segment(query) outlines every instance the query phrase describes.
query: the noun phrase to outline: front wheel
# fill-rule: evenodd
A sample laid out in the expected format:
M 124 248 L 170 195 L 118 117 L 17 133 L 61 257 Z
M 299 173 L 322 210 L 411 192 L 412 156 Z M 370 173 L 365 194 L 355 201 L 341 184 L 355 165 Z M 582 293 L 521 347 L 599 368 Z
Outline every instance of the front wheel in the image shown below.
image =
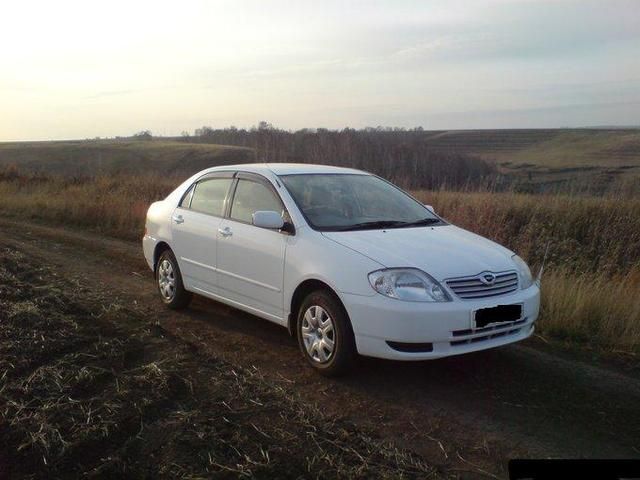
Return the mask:
M 337 298 L 329 292 L 320 290 L 309 294 L 304 300 L 298 313 L 297 326 L 297 333 L 300 349 L 310 365 L 324 375 L 335 376 L 345 373 L 352 365 L 356 353 L 355 342 L 350 322 L 344 308 Z
M 185 290 L 182 279 L 181 274 L 176 258 L 171 250 L 165 250 L 160 256 L 156 270 L 156 279 L 159 292 L 162 300 L 169 308 L 176 309 L 185 308 L 190 302 L 192 297 L 191 293 Z

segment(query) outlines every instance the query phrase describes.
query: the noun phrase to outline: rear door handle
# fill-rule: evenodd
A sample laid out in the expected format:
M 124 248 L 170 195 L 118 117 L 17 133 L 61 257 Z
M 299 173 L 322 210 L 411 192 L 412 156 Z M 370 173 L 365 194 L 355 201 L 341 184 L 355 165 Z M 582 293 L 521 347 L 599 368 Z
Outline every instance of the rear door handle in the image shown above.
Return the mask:
M 184 219 L 182 215 L 176 215 L 172 217 L 173 221 L 177 224 L 181 224 L 184 223 Z
M 223 228 L 219 228 L 218 231 L 222 236 L 227 237 L 232 235 L 233 233 L 230 227 L 226 226 L 228 227 Z

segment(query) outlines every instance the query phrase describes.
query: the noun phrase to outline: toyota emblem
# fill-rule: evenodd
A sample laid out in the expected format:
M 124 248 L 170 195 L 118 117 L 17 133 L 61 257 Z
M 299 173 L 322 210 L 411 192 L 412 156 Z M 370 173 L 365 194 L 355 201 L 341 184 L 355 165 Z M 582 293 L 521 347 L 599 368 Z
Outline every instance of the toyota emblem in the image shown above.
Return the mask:
M 480 275 L 480 281 L 486 285 L 491 285 L 495 282 L 496 278 L 495 274 L 494 274 L 490 272 L 485 272 Z

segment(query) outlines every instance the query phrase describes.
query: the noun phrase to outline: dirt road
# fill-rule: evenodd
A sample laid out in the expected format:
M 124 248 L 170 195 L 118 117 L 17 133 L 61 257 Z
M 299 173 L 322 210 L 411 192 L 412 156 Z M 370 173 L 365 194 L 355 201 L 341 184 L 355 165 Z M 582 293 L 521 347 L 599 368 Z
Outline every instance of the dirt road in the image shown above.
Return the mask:
M 144 313 L 146 319 L 155 319 L 169 335 L 195 346 L 198 352 L 261 371 L 324 412 L 345 420 L 422 456 L 441 470 L 474 477 L 504 477 L 507 459 L 517 457 L 583 457 L 640 458 L 640 375 L 637 369 L 622 370 L 577 359 L 568 354 L 530 342 L 481 353 L 422 363 L 399 363 L 363 358 L 350 376 L 335 380 L 321 377 L 306 367 L 294 341 L 284 329 L 252 316 L 204 299 L 198 299 L 184 312 L 172 312 L 164 308 L 158 299 L 152 277 L 142 257 L 140 245 L 111 239 L 88 233 L 0 220 L 0 247 L 11 247 L 52 268 L 56 274 L 80 282 L 85 288 L 111 293 L 114 297 Z

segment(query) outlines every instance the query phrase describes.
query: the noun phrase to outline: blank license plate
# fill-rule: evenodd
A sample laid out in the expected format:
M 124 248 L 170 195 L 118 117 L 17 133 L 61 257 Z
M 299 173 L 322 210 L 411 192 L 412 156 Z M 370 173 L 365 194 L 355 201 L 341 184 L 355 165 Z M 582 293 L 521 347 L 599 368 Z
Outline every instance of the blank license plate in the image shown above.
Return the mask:
M 474 316 L 475 322 L 475 328 L 482 328 L 488 325 L 498 323 L 511 322 L 519 320 L 522 315 L 522 305 L 517 304 L 515 305 L 501 305 L 494 307 L 480 309 L 476 311 Z

